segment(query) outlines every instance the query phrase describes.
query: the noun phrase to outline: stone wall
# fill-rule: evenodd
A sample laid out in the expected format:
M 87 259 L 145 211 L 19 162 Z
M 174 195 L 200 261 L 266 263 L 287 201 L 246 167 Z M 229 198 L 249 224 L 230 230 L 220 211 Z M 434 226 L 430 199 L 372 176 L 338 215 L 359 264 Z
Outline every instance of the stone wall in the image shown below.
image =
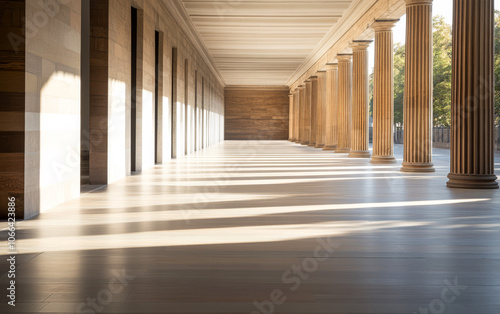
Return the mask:
M 32 36 L 26 36 L 26 108 L 25 117 L 26 121 L 25 192 L 25 202 L 26 216 L 33 216 L 38 210 L 42 212 L 60 203 L 78 196 L 80 191 L 80 98 L 81 4 L 80 0 L 71 1 L 26 1 L 26 10 L 27 32 L 33 32 Z
M 289 90 L 285 87 L 227 87 L 225 91 L 225 140 L 288 140 L 289 114 Z
M 68 0 L 16 1 L 0 0 L 1 17 L 0 34 L 6 38 L 11 33 L 17 35 L 15 44 L 1 40 L 0 95 L 2 99 L 0 107 L 0 216 L 7 217 L 7 195 L 18 196 L 18 218 L 27 218 L 80 195 L 80 158 L 87 146 L 89 150 L 88 164 L 90 184 L 109 184 L 131 174 L 131 105 L 132 101 L 131 76 L 131 11 L 134 6 L 139 12 L 138 36 L 136 147 L 136 170 L 141 171 L 153 167 L 156 162 L 165 162 L 173 156 L 182 156 L 223 140 L 223 86 L 197 46 L 181 27 L 182 20 L 177 12 L 172 11 L 170 2 L 138 0 L 90 0 L 90 16 L 88 38 L 81 38 L 82 0 Z M 155 88 L 156 82 L 155 31 L 161 39 L 158 88 L 158 127 L 156 127 Z M 177 49 L 177 82 L 172 83 L 172 48 Z M 82 49 L 88 49 L 89 61 L 80 58 Z M 82 120 L 89 144 L 83 146 L 85 135 L 81 127 Z M 81 107 L 81 99 L 85 99 L 85 107 Z M 86 72 L 83 85 L 81 74 Z M 88 97 L 81 97 L 88 89 Z

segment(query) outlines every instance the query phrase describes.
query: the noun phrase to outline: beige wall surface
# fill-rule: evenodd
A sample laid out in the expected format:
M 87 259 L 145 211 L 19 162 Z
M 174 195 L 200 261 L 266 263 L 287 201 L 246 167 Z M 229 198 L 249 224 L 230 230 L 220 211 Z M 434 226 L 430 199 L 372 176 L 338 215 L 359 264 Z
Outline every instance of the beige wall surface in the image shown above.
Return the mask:
M 26 1 L 27 34 L 26 39 L 26 105 L 25 118 L 26 122 L 25 147 L 25 216 L 29 217 L 65 201 L 77 197 L 80 191 L 80 58 L 81 2 L 77 0 L 60 2 Z

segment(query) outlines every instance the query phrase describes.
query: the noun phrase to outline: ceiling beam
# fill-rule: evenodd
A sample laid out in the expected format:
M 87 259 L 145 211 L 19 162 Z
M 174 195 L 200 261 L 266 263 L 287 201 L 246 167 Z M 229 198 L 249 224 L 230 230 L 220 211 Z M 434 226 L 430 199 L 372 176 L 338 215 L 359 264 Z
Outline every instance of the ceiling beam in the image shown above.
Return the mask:
M 356 0 L 342 19 L 339 22 L 325 37 L 322 41 L 307 58 L 304 62 L 287 81 L 287 85 L 294 89 L 309 77 L 314 74 L 319 70 L 323 69 L 326 64 L 333 61 L 338 53 L 345 51 L 353 40 L 364 39 L 372 39 L 374 36 L 370 26 L 376 19 L 398 19 L 405 14 L 405 0 Z
M 161 2 L 165 8 L 167 12 L 169 12 L 182 30 L 188 39 L 194 46 L 207 66 L 212 72 L 222 86 L 227 86 L 216 64 L 204 43 L 201 37 L 188 14 L 181 0 L 163 0 L 159 2 Z

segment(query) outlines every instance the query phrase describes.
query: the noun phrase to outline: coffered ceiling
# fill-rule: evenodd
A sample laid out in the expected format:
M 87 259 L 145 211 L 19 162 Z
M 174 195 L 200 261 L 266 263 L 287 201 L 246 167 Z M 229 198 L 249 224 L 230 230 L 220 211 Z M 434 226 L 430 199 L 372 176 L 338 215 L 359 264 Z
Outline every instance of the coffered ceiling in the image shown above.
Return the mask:
M 289 79 L 332 29 L 356 0 L 311 0 L 307 1 L 289 0 L 274 0 L 270 1 L 258 0 L 224 0 L 220 1 L 200 0 L 181 0 L 184 7 L 200 37 L 203 41 L 227 85 L 285 85 Z

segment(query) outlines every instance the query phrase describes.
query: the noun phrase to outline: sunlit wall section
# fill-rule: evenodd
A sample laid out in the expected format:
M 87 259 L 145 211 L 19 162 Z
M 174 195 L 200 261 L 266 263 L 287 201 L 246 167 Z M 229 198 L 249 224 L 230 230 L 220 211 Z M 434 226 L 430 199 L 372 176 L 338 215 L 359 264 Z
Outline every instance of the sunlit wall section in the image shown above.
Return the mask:
M 186 66 L 185 54 L 182 50 L 178 50 L 177 74 L 177 87 L 176 112 L 174 115 L 175 122 L 174 126 L 176 134 L 174 146 L 176 151 L 175 158 L 180 157 L 185 155 L 185 140 L 186 142 L 185 133 L 185 119 L 186 95 L 185 77 L 186 73 L 185 64 Z
M 126 119 L 128 108 L 130 108 L 130 65 L 131 60 L 130 47 L 131 43 L 130 36 L 130 10 L 125 10 L 129 5 L 129 1 L 125 0 L 114 0 L 109 2 L 109 14 L 108 65 L 108 117 L 107 170 L 108 184 L 116 181 L 126 176 L 128 168 L 126 167 L 128 155 L 126 142 L 130 140 L 127 130 Z
M 143 22 L 142 45 L 143 59 L 138 71 L 142 71 L 143 86 L 142 87 L 142 128 L 140 132 L 142 136 L 141 141 L 142 145 L 142 162 L 141 169 L 148 169 L 154 166 L 155 162 L 155 110 L 155 68 L 156 64 L 155 55 L 155 31 L 158 30 L 157 25 L 152 21 L 157 19 L 154 12 L 146 7 L 145 8 L 143 3 L 138 6 L 144 15 Z
M 195 129 L 194 124 L 194 114 L 195 88 L 194 90 L 195 84 L 195 79 L 194 77 L 196 65 L 197 64 L 191 63 L 188 69 L 188 77 L 187 86 L 188 94 L 187 92 L 186 115 L 187 113 L 186 119 L 186 123 L 187 123 L 185 132 L 187 137 L 186 142 L 187 147 L 186 148 L 186 154 L 191 154 L 194 150 L 194 141 L 195 137 L 194 130 Z
M 142 121 L 142 169 L 146 169 L 150 168 L 154 166 L 155 138 L 155 123 L 154 100 L 154 96 L 152 92 L 144 88 L 143 93 Z
M 26 110 L 25 114 L 26 126 L 25 149 L 25 218 L 29 218 L 54 206 L 78 196 L 80 192 L 80 45 L 81 1 L 26 1 Z
M 209 123 L 208 121 L 209 127 L 208 134 L 209 142 L 209 146 L 214 144 L 214 106 L 213 89 L 212 84 L 210 84 L 209 95 Z
M 224 141 L 225 131 L 225 107 L 224 109 L 225 104 L 224 99 L 224 95 L 223 91 L 219 90 L 218 93 L 218 98 L 219 118 L 219 136 L 218 140 L 220 141 Z

